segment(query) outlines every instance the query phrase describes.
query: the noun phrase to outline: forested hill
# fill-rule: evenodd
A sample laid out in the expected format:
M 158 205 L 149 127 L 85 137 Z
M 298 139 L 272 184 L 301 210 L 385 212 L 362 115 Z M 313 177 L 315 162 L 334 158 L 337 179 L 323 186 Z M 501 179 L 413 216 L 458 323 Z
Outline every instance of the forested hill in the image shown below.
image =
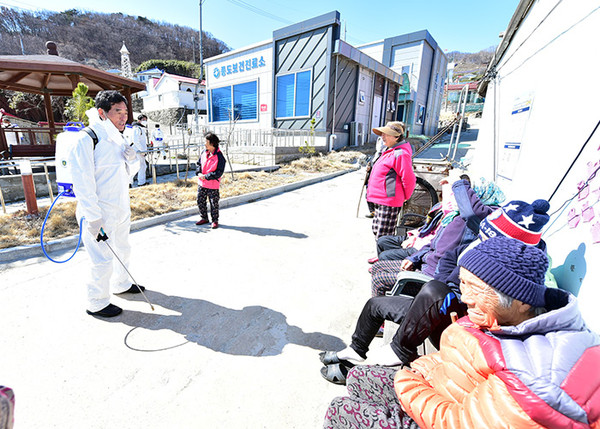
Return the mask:
M 494 54 L 496 47 L 494 46 L 476 53 L 467 53 L 455 51 L 446 53 L 449 63 L 453 63 L 456 64 L 454 71 L 455 76 L 466 74 L 475 74 L 478 78 L 484 73 Z
M 121 69 L 120 50 L 124 41 L 129 51 L 133 70 L 142 62 L 151 59 L 167 59 L 188 61 L 199 60 L 198 30 L 187 27 L 152 21 L 140 16 L 131 16 L 118 13 L 108 14 L 80 11 L 73 9 L 62 12 L 36 12 L 0 7 L 0 55 L 40 54 L 46 54 L 46 42 L 50 40 L 57 43 L 59 56 L 105 70 L 113 68 Z M 231 50 L 224 42 L 215 38 L 209 33 L 203 32 L 203 56 L 207 58 Z

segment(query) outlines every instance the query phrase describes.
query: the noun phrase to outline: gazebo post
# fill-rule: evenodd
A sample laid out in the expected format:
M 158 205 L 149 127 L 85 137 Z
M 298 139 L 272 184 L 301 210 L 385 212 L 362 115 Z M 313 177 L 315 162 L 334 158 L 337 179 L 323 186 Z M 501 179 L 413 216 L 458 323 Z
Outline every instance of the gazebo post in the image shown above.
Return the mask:
M 54 135 L 56 131 L 55 129 L 55 125 L 53 115 L 51 103 L 51 97 L 49 93 L 44 92 L 43 95 L 47 118 L 50 130 L 50 144 L 54 144 Z
M 126 96 L 128 107 L 128 118 L 127 123 L 131 124 L 133 121 L 133 110 L 131 92 L 131 88 L 127 87 L 123 89 L 124 93 L 125 98 Z

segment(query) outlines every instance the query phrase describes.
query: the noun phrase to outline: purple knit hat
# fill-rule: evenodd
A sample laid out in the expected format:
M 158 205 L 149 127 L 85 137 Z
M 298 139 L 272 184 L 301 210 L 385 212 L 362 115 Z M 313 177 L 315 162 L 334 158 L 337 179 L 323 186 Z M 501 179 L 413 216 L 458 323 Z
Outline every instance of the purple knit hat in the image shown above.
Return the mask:
M 466 253 L 460 260 L 459 265 L 471 272 L 490 286 L 517 300 L 535 307 L 543 307 L 545 303 L 544 295 L 546 290 L 545 281 L 545 274 L 548 267 L 548 261 L 546 253 L 535 247 L 527 245 L 519 240 L 498 236 L 484 241 Z

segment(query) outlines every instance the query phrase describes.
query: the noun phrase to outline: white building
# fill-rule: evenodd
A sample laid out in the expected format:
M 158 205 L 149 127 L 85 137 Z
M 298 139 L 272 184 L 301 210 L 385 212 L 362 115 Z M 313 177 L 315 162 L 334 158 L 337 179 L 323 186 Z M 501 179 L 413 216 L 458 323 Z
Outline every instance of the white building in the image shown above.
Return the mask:
M 158 78 L 151 78 L 146 82 L 147 94 L 143 98 L 143 110 L 147 112 L 175 108 L 186 108 L 192 110 L 195 108 L 194 95 L 197 87 L 198 95 L 198 111 L 206 111 L 206 103 L 205 86 L 202 84 L 198 84 L 198 79 L 170 74 L 165 72 Z
M 207 69 L 206 85 L 209 92 L 211 107 L 208 113 L 209 123 L 221 124 L 227 123 L 234 118 L 240 126 L 248 126 L 266 129 L 271 128 L 273 87 L 272 83 L 273 65 L 272 42 L 271 40 L 209 58 L 205 62 Z
M 416 76 L 414 96 L 402 100 L 402 111 L 399 117 L 399 95 L 402 90 L 402 64 L 389 60 L 396 58 L 392 53 L 401 52 L 400 37 L 385 40 L 377 47 L 379 60 L 340 39 L 340 12 L 334 11 L 275 31 L 272 39 L 206 59 L 209 126 L 227 125 L 232 119 L 236 121 L 236 127 L 253 130 L 313 130 L 318 140 L 335 140 L 334 147 L 359 144 L 375 140 L 375 135 L 367 131 L 388 121 L 405 119 L 412 133 L 422 133 L 424 129 L 433 134 L 436 130 L 439 108 L 442 97 L 447 60 L 427 31 L 412 34 L 410 41 L 419 44 L 418 63 L 413 60 Z M 411 103 L 423 105 L 418 124 L 412 122 L 413 112 Z
M 134 79 L 139 81 L 143 83 L 147 83 L 150 79 L 155 78 L 160 78 L 164 71 L 159 69 L 155 67 L 155 68 L 150 69 L 138 72 L 134 74 Z
M 396 117 L 400 120 L 410 125 L 411 133 L 429 135 L 436 134 L 443 93 L 447 67 L 447 58 L 431 35 L 426 29 L 418 32 L 396 36 L 357 47 L 365 53 L 408 79 L 410 91 L 400 91 Z
M 598 101 L 600 97 L 600 86 L 596 84 L 600 60 L 589 49 L 598 38 L 600 23 L 600 12 L 597 2 L 574 0 L 521 0 L 479 88 L 480 94 L 486 97 L 478 139 L 466 157 L 471 178 L 484 177 L 497 182 L 508 198 L 531 202 L 542 197 L 549 201 L 551 218 L 542 235 L 548 246 L 548 252 L 552 259 L 552 271 L 559 286 L 578 296 L 578 304 L 587 323 L 600 333 L 600 313 L 597 308 L 600 297 L 600 212 L 600 124 L 598 116 Z M 565 68 L 568 64 L 568 81 L 582 84 L 585 90 L 565 90 Z

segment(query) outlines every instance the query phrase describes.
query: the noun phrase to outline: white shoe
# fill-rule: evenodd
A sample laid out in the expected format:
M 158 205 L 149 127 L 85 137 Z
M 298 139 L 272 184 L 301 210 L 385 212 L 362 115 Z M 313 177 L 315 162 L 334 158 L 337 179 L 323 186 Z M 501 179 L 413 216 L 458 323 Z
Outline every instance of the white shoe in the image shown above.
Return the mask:
M 371 365 L 391 366 L 395 366 L 403 364 L 403 363 L 393 350 L 390 345 L 386 345 L 374 350 L 370 351 L 367 356 L 366 364 Z

